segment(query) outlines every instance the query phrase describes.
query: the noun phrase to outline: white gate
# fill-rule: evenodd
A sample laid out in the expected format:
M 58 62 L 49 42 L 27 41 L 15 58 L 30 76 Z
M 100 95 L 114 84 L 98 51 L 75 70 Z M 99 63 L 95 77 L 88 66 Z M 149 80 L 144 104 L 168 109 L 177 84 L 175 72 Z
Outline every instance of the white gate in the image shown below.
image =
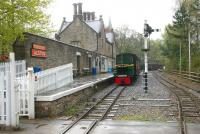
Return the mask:
M 10 113 L 9 114 L 10 110 L 10 106 L 9 108 L 10 103 L 10 99 L 9 99 L 8 95 L 10 95 L 10 91 L 6 89 L 9 89 L 10 81 L 9 82 L 10 77 L 9 72 L 10 64 L 8 63 L 1 63 L 0 66 L 0 124 L 3 124 L 7 126 L 10 124 L 10 115 L 9 117 Z
M 28 116 L 30 120 L 31 118 L 32 120 L 35 116 L 34 101 L 34 86 L 35 88 L 35 92 L 38 93 L 46 91 L 54 90 L 58 88 L 62 87 L 69 83 L 73 81 L 72 64 L 69 64 L 58 67 L 41 72 L 36 74 L 37 78 L 37 80 L 35 83 L 35 76 L 33 73 L 33 69 L 29 67 L 27 72 L 26 69 L 26 65 L 25 61 L 14 61 L 14 53 L 10 53 L 10 62 L 4 63 L 0 63 L 0 125 L 2 125 L 14 127 L 18 127 L 19 123 L 19 116 Z
M 30 118 L 34 118 L 34 95 L 33 81 L 33 70 L 29 69 L 26 73 L 25 61 L 21 61 L 22 64 L 16 64 L 16 69 L 18 65 L 19 66 L 22 66 L 19 68 L 24 68 L 25 70 L 20 70 L 23 72 L 19 73 L 15 73 L 17 74 L 15 75 L 20 77 L 16 77 L 15 84 L 15 88 L 17 97 L 16 99 L 18 103 L 19 101 L 18 106 L 19 116 L 28 116 Z
M 0 66 L 0 125 L 4 125 L 8 126 L 17 127 L 19 124 L 19 116 L 29 116 L 29 118 L 34 118 L 34 101 L 33 80 L 33 70 L 30 69 L 28 72 L 28 76 L 27 77 L 26 66 L 25 61 L 19 61 L 15 62 L 14 59 L 14 53 L 10 53 L 10 62 L 6 63 L 1 63 Z

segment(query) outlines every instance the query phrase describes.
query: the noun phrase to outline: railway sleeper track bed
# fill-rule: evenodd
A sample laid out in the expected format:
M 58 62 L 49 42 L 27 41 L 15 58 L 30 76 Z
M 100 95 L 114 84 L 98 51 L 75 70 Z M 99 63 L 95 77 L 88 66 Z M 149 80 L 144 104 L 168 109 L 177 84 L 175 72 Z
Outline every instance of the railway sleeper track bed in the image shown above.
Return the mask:
M 114 117 L 114 113 L 115 113 L 119 106 L 120 105 L 115 104 L 117 100 L 126 87 L 118 86 L 119 87 L 115 87 L 101 98 L 102 99 L 97 100 L 97 101 L 93 106 L 85 108 L 82 115 L 65 128 L 64 128 L 60 134 L 86 134 L 90 133 L 95 126 L 101 121 L 104 119 L 112 119 L 110 118 Z
M 177 114 L 174 115 L 178 115 L 178 118 L 180 126 L 180 134 L 187 134 L 187 127 L 186 122 L 199 123 L 200 123 L 200 111 L 199 98 L 198 98 L 194 95 L 186 90 L 186 89 L 179 86 L 173 82 L 170 81 L 165 78 L 164 78 L 160 75 L 156 73 L 155 72 L 155 77 L 159 82 L 165 86 L 172 92 L 176 95 L 178 103 L 178 109 L 177 109 L 173 107 L 173 112 Z

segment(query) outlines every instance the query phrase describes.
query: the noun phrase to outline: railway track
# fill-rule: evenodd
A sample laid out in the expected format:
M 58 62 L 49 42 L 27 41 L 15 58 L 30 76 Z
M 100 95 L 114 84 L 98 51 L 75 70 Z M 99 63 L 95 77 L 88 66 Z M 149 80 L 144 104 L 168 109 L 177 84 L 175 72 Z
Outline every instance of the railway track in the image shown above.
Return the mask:
M 188 119 L 192 120 L 196 120 L 200 121 L 200 112 L 199 99 L 195 96 L 189 92 L 185 89 L 184 89 L 176 84 L 164 78 L 160 75 L 156 73 L 155 74 L 155 78 L 162 84 L 167 87 L 170 91 L 174 93 L 177 98 L 178 102 L 178 111 L 180 127 L 180 134 L 187 134 L 187 127 L 186 123 Z
M 113 107 L 116 101 L 119 97 L 126 87 L 114 87 L 114 88 L 99 100 L 91 107 L 86 109 L 86 111 L 77 119 L 63 130 L 60 134 L 74 134 L 78 133 L 81 134 L 81 133 L 85 134 L 89 134 L 91 131 L 98 123 L 99 122 L 105 118 L 108 117 L 108 113 L 112 110 L 115 110 L 115 107 Z

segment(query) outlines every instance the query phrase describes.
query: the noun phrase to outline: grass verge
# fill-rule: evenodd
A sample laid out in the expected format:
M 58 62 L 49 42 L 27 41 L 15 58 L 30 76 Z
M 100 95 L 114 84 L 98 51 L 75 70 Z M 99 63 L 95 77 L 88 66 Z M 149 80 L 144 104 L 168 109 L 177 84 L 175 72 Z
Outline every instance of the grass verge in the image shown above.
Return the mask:
M 168 120 L 167 119 L 163 117 L 154 117 L 146 115 L 141 115 L 135 114 L 137 115 L 125 115 L 119 116 L 118 115 L 117 120 L 127 120 L 142 121 L 160 121 L 164 122 Z
M 73 116 L 77 113 L 79 109 L 78 106 L 73 105 L 71 106 L 70 106 L 66 109 L 65 114 L 67 116 Z

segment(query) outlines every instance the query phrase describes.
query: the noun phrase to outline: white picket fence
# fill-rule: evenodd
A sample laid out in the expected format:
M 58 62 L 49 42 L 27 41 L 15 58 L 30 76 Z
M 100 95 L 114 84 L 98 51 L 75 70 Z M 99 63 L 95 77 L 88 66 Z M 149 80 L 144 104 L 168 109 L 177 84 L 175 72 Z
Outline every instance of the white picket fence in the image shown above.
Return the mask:
M 34 87 L 35 88 L 34 90 L 36 95 L 42 93 L 43 93 L 60 88 L 72 82 L 73 82 L 73 67 L 71 62 L 70 64 L 68 64 L 54 68 L 45 70 L 46 71 L 39 72 L 35 74 L 36 79 Z
M 17 78 L 26 76 L 26 71 L 27 73 L 26 68 L 26 62 L 23 60 L 19 61 L 15 61 L 16 71 L 16 76 Z
M 27 73 L 26 69 L 26 65 L 25 61 L 14 61 L 14 53 L 10 53 L 10 62 L 0 64 L 0 125 L 10 126 L 13 127 L 17 127 L 19 124 L 19 116 L 27 116 L 31 119 L 32 118 L 34 118 L 34 99 L 33 82 L 34 78 L 33 74 L 33 70 L 29 69 Z
M 2 125 L 14 127 L 18 127 L 19 123 L 19 116 L 28 116 L 30 120 L 31 119 L 35 118 L 34 100 L 34 96 L 40 93 L 46 92 L 60 88 L 72 82 L 73 80 L 73 68 L 71 63 L 69 64 L 50 69 L 34 74 L 32 68 L 28 68 L 28 70 L 26 70 L 26 65 L 25 61 L 14 61 L 14 53 L 10 53 L 10 62 L 0 64 L 0 125 Z

